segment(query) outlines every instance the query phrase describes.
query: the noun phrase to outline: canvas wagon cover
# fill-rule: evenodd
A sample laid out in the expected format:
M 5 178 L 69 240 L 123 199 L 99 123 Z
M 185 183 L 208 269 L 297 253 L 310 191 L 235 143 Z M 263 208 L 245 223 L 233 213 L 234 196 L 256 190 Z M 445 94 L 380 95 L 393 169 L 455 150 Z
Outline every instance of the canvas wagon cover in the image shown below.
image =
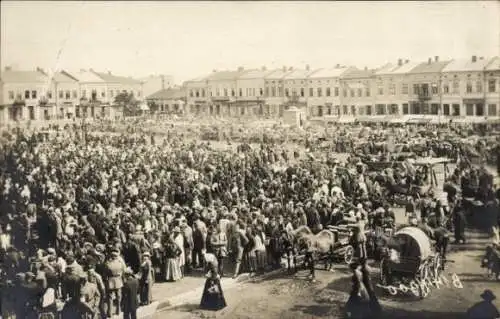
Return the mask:
M 408 254 L 409 257 L 419 257 L 422 261 L 428 257 L 432 254 L 432 248 L 430 240 L 428 236 L 420 229 L 416 227 L 404 227 L 398 231 L 393 235 L 396 237 L 403 236 L 407 237 L 412 238 L 411 242 L 408 247 L 411 251 L 407 251 L 405 255 Z

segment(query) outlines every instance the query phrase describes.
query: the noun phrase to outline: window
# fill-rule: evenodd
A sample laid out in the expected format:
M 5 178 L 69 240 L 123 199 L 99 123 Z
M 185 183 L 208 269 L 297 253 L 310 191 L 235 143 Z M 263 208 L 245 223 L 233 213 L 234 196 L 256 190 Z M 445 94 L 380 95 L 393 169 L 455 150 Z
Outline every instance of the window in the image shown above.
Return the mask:
M 473 116 L 474 114 L 474 105 L 472 104 L 466 104 L 466 115 L 469 116 Z
M 86 97 L 86 90 L 82 90 L 82 97 Z M 118 95 L 118 94 L 119 93 L 115 94 Z
M 278 97 L 282 97 L 283 95 L 283 89 L 280 87 L 278 87 L 277 93 Z
M 467 81 L 466 86 L 466 93 L 472 93 L 472 83 L 469 81 Z
M 431 104 L 431 114 L 434 115 L 438 115 L 439 113 L 439 104 Z
M 350 89 L 350 95 L 351 97 L 355 97 L 355 90 L 354 89 Z
M 309 96 L 312 97 L 314 96 L 314 89 L 313 88 L 309 88 Z
M 459 82 L 458 80 L 454 80 L 453 83 L 453 94 L 459 94 Z
M 239 90 L 239 96 L 242 97 L 243 96 L 243 92 L 241 88 Z
M 448 116 L 450 115 L 450 105 L 448 104 L 443 104 L 443 115 Z
M 71 97 L 71 92 L 68 90 L 65 91 L 65 95 L 64 95 L 66 100 L 69 100 Z
M 271 96 L 274 97 L 276 96 L 276 89 L 277 88 L 273 87 L 271 89 Z
M 193 90 L 189 90 L 191 91 L 189 93 L 190 97 L 194 97 L 194 94 Z
M 347 89 L 343 89 L 343 96 L 346 97 L 347 97 Z
M 347 115 L 348 113 L 348 106 L 347 105 L 343 105 L 343 115 Z
M 48 91 L 47 93 L 47 97 L 48 99 L 52 99 L 53 95 L 52 96 L 52 91 Z
M 329 97 L 331 96 L 331 89 L 330 88 L 326 88 L 326 96 Z
M 340 88 L 336 87 L 334 89 L 334 96 L 337 97 L 339 96 L 339 89 Z
M 370 97 L 371 93 L 370 88 L 366 88 L 366 97 Z
M 228 91 L 225 87 L 224 90 L 224 96 L 228 96 Z
M 372 115 L 372 105 L 366 105 L 366 115 Z
M 205 89 L 202 89 L 201 91 L 202 97 L 205 97 L 206 94 Z
M 220 89 L 218 88 L 216 88 L 216 97 L 219 97 L 220 95 Z
M 402 83 L 402 92 L 400 92 L 404 95 L 408 95 L 408 84 L 404 83 L 403 85 Z
M 358 88 L 357 93 L 358 97 L 362 97 L 362 89 L 360 88 Z
M 317 93 L 318 97 L 321 97 L 322 95 L 322 88 L 317 88 Z
M 431 113 L 429 111 L 429 105 L 428 103 L 424 103 L 422 109 L 422 114 L 427 114 Z
M 105 91 L 101 91 L 101 97 L 104 98 L 105 98 L 106 94 L 105 95 Z M 133 94 L 132 90 L 130 93 Z
M 476 92 L 478 93 L 482 93 L 482 81 L 478 80 L 477 82 L 476 80 Z
M 438 85 L 435 83 L 434 82 L 431 86 L 431 90 L 432 94 L 438 94 Z
M 409 113 L 409 107 L 408 103 L 404 103 L 403 106 L 403 113 L 404 115 L 408 115 Z
M 445 94 L 449 94 L 449 85 L 448 83 L 444 83 L 443 86 L 443 93 Z
M 29 99 L 30 97 L 30 92 L 31 91 L 27 90 L 25 92 L 25 99 Z
M 263 94 L 263 90 L 261 87 L 259 90 L 259 96 L 262 96 Z M 234 93 L 234 91 L 232 92 Z M 234 94 L 232 95 L 234 96 Z
M 413 84 L 413 95 L 418 95 L 420 91 L 419 89 L 419 85 L 417 84 Z
M 287 87 L 285 90 L 285 96 L 288 97 L 289 97 L 289 90 Z
M 37 91 L 36 90 L 32 90 L 31 94 L 31 98 L 34 99 L 38 98 L 37 97 Z
M 389 94 L 391 95 L 395 95 L 396 93 L 396 86 L 395 84 L 391 84 L 389 88 Z
M 59 90 L 59 97 L 61 100 L 64 96 L 64 94 L 63 90 Z
M 382 86 L 378 86 L 378 95 L 383 95 L 384 93 L 383 87 Z
M 113 90 L 109 90 L 109 96 L 112 97 L 114 96 L 114 94 Z
M 488 81 L 488 92 L 491 93 L 497 92 L 496 91 L 496 80 L 494 79 L 492 79 Z
M 14 91 L 9 91 L 8 94 L 10 100 L 14 100 Z
M 488 107 L 488 116 L 497 116 L 497 105 L 495 104 L 489 104 Z
M 199 90 L 196 90 L 195 93 L 195 97 L 199 97 L 200 93 Z
M 356 115 L 356 107 L 353 105 L 351 105 L 351 115 Z
M 452 116 L 460 116 L 461 112 L 460 111 L 460 105 L 458 104 L 453 104 L 452 107 L 453 113 L 452 111 Z
M 377 104 L 376 107 L 376 115 L 385 115 L 386 111 L 385 113 L 386 105 L 384 104 Z
M 301 97 L 305 97 L 305 90 L 306 89 L 302 88 L 300 90 L 300 95 Z
M 265 96 L 269 96 L 269 87 L 266 87 L 265 90 Z
M 484 105 L 481 103 L 477 104 L 476 105 L 476 114 L 474 115 L 479 116 L 485 116 L 485 114 Z

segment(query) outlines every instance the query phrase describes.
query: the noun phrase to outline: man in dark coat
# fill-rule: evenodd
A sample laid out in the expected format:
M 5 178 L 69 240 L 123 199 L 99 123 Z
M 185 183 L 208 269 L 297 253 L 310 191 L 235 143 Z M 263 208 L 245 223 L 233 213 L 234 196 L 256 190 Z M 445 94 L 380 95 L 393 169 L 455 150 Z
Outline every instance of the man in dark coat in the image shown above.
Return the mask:
M 138 299 L 139 285 L 139 281 L 134 275 L 131 269 L 129 267 L 125 272 L 125 279 L 123 283 L 122 292 L 122 297 L 123 319 L 137 319 L 137 310 L 139 306 Z
M 460 207 L 462 205 L 457 205 L 454 209 L 453 215 L 454 233 L 455 240 L 455 244 L 457 244 L 461 242 L 465 243 L 466 241 L 465 236 L 466 218 L 464 210 Z

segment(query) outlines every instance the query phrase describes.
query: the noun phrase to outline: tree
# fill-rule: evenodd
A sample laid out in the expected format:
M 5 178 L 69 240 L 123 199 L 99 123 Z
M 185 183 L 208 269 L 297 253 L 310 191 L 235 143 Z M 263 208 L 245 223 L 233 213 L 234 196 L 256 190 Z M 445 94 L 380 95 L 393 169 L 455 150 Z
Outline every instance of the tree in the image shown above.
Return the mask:
M 132 92 L 129 93 L 125 92 L 120 92 L 115 98 L 115 103 L 123 107 L 124 109 L 124 113 L 127 115 L 136 115 L 140 113 L 139 106 L 139 101 L 135 99 L 135 98 Z

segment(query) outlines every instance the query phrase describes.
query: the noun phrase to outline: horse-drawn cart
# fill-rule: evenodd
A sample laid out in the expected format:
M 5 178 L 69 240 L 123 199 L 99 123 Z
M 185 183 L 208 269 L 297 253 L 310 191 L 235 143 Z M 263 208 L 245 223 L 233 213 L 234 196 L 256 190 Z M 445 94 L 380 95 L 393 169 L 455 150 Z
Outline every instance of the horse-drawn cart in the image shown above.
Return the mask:
M 383 286 L 401 287 L 403 285 L 416 296 L 423 298 L 427 297 L 430 292 L 429 280 L 436 279 L 440 274 L 442 270 L 442 262 L 440 254 L 434 254 L 430 238 L 420 229 L 416 227 L 404 227 L 394 234 L 386 252 L 380 263 L 380 279 Z M 389 291 L 392 295 L 398 292 L 390 289 Z

